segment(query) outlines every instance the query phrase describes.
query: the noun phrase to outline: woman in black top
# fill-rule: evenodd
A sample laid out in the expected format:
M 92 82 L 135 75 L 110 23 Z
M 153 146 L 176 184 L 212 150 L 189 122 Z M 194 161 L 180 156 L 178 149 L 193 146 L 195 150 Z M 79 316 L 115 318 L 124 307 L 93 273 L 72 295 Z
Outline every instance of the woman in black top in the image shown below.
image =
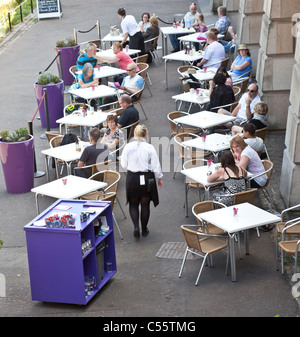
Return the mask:
M 210 102 L 207 106 L 207 110 L 210 110 L 214 112 L 218 112 L 213 108 L 232 103 L 236 100 L 235 99 L 234 93 L 232 87 L 225 84 L 226 82 L 226 78 L 223 73 L 218 73 L 214 76 L 213 81 L 213 83 L 210 82 Z M 214 87 L 212 86 L 215 85 Z

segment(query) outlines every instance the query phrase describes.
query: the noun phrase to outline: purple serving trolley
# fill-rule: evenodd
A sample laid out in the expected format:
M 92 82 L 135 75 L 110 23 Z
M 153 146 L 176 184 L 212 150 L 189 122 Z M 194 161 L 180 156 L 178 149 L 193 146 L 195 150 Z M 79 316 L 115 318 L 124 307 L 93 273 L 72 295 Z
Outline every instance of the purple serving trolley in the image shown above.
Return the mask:
M 24 227 L 26 235 L 28 257 L 32 300 L 37 301 L 67 303 L 84 305 L 88 303 L 93 297 L 111 278 L 116 272 L 116 262 L 112 212 L 111 202 L 75 200 L 66 200 L 60 199 L 53 204 Z M 43 226 L 44 219 L 55 213 L 62 215 L 70 213 L 75 214 L 75 228 L 52 228 Z M 103 235 L 95 236 L 94 223 L 99 216 L 105 217 L 109 230 Z M 85 276 L 93 276 L 97 282 L 92 293 L 87 294 L 85 287 Z M 96 211 L 91 213 L 85 222 L 81 222 L 80 217 L 81 212 L 86 212 L 87 210 Z M 90 240 L 91 248 L 83 254 L 82 249 L 82 241 Z

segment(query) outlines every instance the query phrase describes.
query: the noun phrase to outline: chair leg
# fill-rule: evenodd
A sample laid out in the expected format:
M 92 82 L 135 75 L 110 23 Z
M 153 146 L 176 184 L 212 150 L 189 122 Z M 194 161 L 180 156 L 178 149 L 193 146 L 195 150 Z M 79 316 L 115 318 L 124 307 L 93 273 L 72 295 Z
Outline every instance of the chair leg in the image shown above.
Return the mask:
M 147 71 L 147 77 L 149 81 L 150 86 L 152 86 L 152 82 L 149 74 Z
M 284 256 L 283 249 L 281 249 L 281 269 L 283 275 L 284 273 Z
M 124 218 L 125 220 L 126 218 L 126 216 L 124 211 L 122 207 L 118 198 L 117 196 L 116 199 L 121 210 L 123 214 Z
M 196 280 L 195 285 L 196 287 L 198 284 L 198 282 L 200 278 L 205 262 L 208 255 L 209 254 L 206 254 L 203 259 L 202 265 L 201 266 Z
M 182 271 L 184 267 L 188 252 L 188 247 L 187 247 L 184 255 L 180 270 L 179 274 L 179 278 L 181 277 L 182 273 Z
M 177 170 L 180 159 L 180 157 L 179 155 L 177 162 L 174 172 L 173 179 L 175 179 L 175 177 Z
M 145 112 L 143 107 L 140 101 L 139 103 L 140 105 L 146 120 L 148 119 Z
M 260 234 L 258 226 L 257 228 L 256 226 L 257 235 L 260 239 Z
M 151 98 L 153 96 L 149 86 L 147 82 L 145 82 L 148 90 L 150 94 Z
M 116 220 L 114 213 L 112 212 L 113 219 L 117 228 L 121 239 L 123 240 L 123 237 L 119 226 Z

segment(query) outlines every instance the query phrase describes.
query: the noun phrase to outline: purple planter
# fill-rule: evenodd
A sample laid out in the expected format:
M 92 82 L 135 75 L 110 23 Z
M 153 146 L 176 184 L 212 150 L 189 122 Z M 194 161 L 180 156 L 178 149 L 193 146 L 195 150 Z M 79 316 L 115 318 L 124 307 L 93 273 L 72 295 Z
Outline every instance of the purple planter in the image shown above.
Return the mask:
M 34 137 L 30 135 L 30 139 L 20 142 L 13 143 L 1 142 L 0 140 L 0 155 L 6 187 L 8 193 L 23 193 L 30 192 L 34 185 Z
M 62 80 L 59 84 L 43 85 L 39 85 L 35 82 L 34 87 L 37 103 L 39 105 L 44 93 L 43 90 L 45 87 L 47 90 L 48 107 L 49 119 L 49 128 L 56 128 L 60 126 L 56 122 L 56 120 L 63 117 L 64 101 L 64 83 Z M 43 128 L 47 128 L 47 124 L 45 112 L 45 106 L 43 101 L 39 109 L 40 116 L 41 122 Z
M 74 77 L 70 74 L 69 69 L 72 66 L 76 65 L 76 63 L 80 53 L 80 45 L 75 45 L 77 46 L 67 47 L 55 47 L 55 53 L 57 56 L 59 49 L 61 52 L 61 59 L 63 75 L 63 78 L 65 85 L 69 86 L 73 83 L 74 79 Z M 62 80 L 62 75 L 60 70 L 59 57 L 56 60 L 60 77 Z

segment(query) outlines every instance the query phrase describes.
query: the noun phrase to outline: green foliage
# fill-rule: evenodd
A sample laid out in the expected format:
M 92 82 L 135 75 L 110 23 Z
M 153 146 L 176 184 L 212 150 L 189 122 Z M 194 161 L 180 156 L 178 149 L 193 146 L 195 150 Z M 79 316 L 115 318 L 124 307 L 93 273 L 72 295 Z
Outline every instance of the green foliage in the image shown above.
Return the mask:
M 29 139 L 29 134 L 27 128 L 23 127 L 24 128 L 15 129 L 17 130 L 11 132 L 8 130 L 6 130 L 0 131 L 1 142 L 20 142 Z
M 37 80 L 37 84 L 42 85 L 55 84 L 60 83 L 60 79 L 59 76 L 55 75 L 50 72 L 46 71 L 39 75 L 38 79 Z
M 3 245 L 3 242 L 0 238 L 0 249 L 1 249 Z
M 59 48 L 68 47 L 76 46 L 77 44 L 73 38 L 69 37 L 63 40 L 60 40 L 56 41 L 56 47 L 61 47 Z

